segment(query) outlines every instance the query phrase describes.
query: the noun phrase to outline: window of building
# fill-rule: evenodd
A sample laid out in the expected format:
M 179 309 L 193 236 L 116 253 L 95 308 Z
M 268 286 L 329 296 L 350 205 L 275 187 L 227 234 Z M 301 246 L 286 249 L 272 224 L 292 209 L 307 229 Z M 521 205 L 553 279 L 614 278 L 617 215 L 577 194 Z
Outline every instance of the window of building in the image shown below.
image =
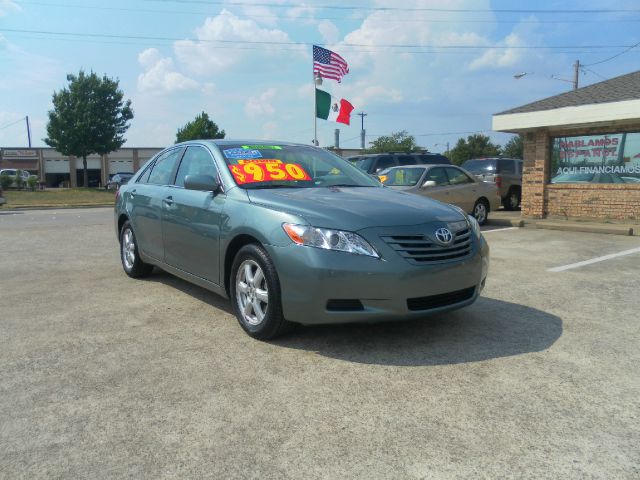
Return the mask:
M 568 183 L 640 183 L 640 131 L 630 133 L 615 133 L 583 136 L 555 137 L 552 143 L 551 168 L 551 183 L 557 184 Z

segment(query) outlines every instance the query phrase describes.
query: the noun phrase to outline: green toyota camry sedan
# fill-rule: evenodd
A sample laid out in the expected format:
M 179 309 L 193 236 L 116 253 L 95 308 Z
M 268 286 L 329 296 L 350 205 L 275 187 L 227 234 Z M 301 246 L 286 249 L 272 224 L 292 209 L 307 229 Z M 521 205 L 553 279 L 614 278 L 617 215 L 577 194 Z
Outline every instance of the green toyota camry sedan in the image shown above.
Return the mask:
M 475 219 L 454 206 L 387 188 L 343 159 L 321 148 L 290 143 L 247 140 L 202 140 L 173 145 L 153 157 L 116 193 L 115 222 L 124 272 L 135 279 L 150 274 L 154 266 L 230 299 L 240 324 L 249 335 L 265 340 L 286 332 L 292 325 L 368 321 L 389 321 L 416 318 L 473 304 L 484 286 L 489 266 L 489 248 Z

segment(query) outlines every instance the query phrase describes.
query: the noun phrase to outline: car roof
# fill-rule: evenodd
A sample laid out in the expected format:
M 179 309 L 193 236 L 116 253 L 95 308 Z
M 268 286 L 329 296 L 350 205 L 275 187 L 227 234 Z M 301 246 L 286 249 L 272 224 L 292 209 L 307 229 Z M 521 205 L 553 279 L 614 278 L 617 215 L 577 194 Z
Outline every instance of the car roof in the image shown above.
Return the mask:
M 273 145 L 296 146 L 304 146 L 313 147 L 313 145 L 304 144 L 275 140 L 253 139 L 248 139 L 213 139 L 191 140 L 176 144 L 178 145 L 200 144 L 205 143 L 212 144 L 219 147 L 231 145 L 245 144 L 246 145 Z

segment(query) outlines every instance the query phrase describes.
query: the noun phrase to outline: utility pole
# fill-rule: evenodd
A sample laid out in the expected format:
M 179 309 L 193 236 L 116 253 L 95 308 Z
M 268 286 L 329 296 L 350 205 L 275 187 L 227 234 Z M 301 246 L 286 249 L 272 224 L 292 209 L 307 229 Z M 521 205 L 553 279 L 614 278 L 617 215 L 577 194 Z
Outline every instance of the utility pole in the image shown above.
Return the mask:
M 356 115 L 362 116 L 361 117 L 361 149 L 365 150 L 365 136 L 364 121 L 364 117 L 369 115 L 363 112 L 361 112 Z
M 580 61 L 576 59 L 576 63 L 574 65 L 574 78 L 572 84 L 573 82 L 573 89 L 576 90 L 578 89 L 579 76 L 580 66 Z
M 28 147 L 31 148 L 31 137 L 29 119 L 28 114 L 25 118 L 26 120 L 26 124 L 28 140 Z

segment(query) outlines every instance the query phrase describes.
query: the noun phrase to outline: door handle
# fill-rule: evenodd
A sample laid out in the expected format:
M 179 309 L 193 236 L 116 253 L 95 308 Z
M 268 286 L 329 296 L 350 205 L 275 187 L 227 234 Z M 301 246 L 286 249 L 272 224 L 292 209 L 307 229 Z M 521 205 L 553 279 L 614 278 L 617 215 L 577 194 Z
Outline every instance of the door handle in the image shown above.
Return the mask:
M 136 196 L 136 191 L 135 189 L 129 192 L 131 197 L 132 198 Z
M 174 203 L 174 202 L 171 195 L 163 200 L 166 205 L 168 206 L 172 206 Z

